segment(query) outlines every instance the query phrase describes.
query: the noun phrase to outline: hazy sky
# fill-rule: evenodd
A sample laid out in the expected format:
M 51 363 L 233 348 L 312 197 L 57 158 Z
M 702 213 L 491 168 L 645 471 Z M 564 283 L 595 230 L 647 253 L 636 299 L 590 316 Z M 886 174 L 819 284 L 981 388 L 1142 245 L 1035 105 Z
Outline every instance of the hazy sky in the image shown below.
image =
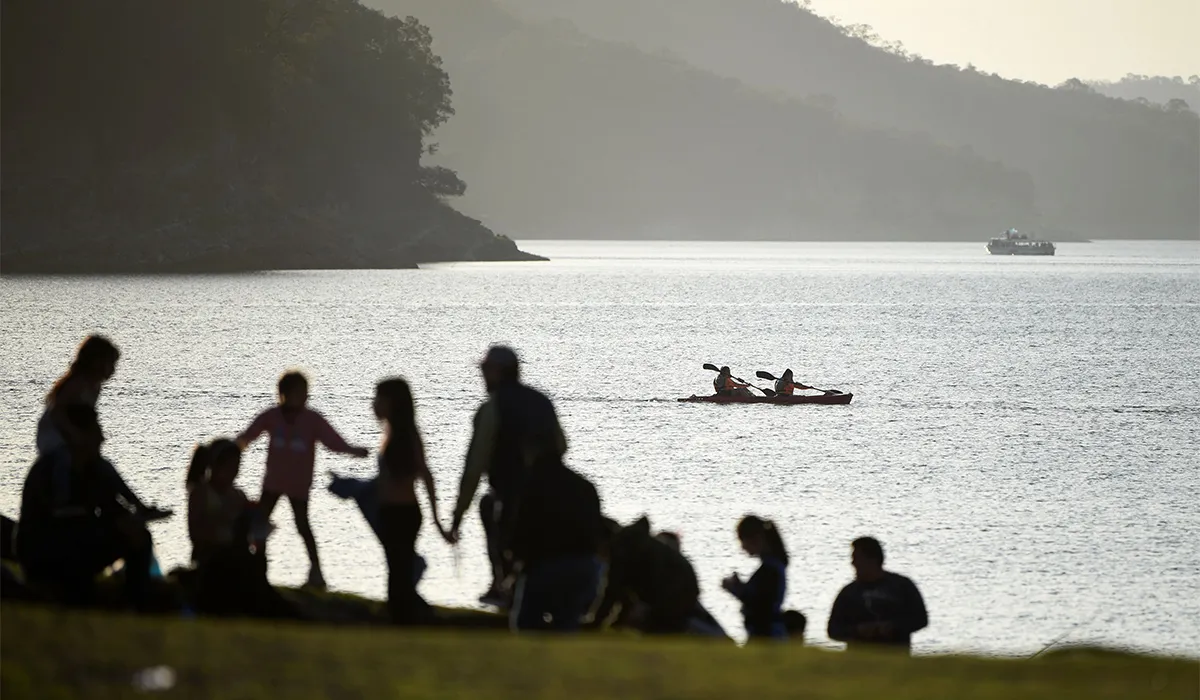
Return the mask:
M 937 63 L 974 64 L 978 69 L 1008 77 L 1054 84 L 1073 76 L 1085 79 L 1114 79 L 1129 73 L 1187 76 L 1200 73 L 1200 0 L 812 0 L 812 9 L 823 16 L 836 16 L 844 23 L 869 23 L 882 38 L 903 41 L 905 48 Z

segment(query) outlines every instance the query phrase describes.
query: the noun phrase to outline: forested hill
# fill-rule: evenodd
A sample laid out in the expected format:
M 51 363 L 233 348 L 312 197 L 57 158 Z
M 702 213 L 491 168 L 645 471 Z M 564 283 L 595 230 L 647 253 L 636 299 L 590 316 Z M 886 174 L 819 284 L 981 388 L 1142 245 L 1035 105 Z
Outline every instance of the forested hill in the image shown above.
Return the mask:
M 567 27 L 524 22 L 489 0 L 376 0 L 375 5 L 387 13 L 416 15 L 430 27 L 455 88 L 456 117 L 438 130 L 439 161 L 463 173 L 473 184 L 461 203 L 467 212 L 528 236 L 747 239 L 981 239 L 1009 225 L 1030 227 L 1038 222 L 1033 185 L 1028 175 L 962 149 L 935 143 L 926 135 L 860 127 L 819 101 L 767 94 L 664 55 L 652 55 L 631 46 L 595 40 Z
M 465 186 L 451 170 L 421 166 L 433 130 L 452 116 L 450 82 L 431 46 L 429 31 L 414 19 L 388 18 L 351 0 L 3 0 L 2 43 L 2 265 L 4 271 L 200 271 L 277 268 L 398 267 L 436 260 L 523 258 L 513 243 L 448 207 L 442 198 L 460 194 Z
M 1200 76 L 1192 75 L 1185 81 L 1183 77 L 1149 76 L 1130 74 L 1118 81 L 1088 81 L 1087 86 L 1106 96 L 1127 100 L 1135 101 L 1148 105 L 1156 105 L 1167 111 L 1176 111 L 1189 110 L 1200 114 Z
M 1073 230 L 1087 236 L 1142 237 L 1195 237 L 1200 231 L 1200 119 L 1191 110 L 1171 110 L 1105 97 L 1077 79 L 1055 88 L 1003 79 L 965 66 L 935 65 L 878 36 L 866 25 L 843 27 L 783 0 L 499 0 L 500 5 L 532 21 L 566 20 L 591 37 L 631 43 L 648 52 L 665 51 L 694 66 L 761 88 L 797 97 L 823 100 L 854 121 L 914 133 L 1003 162 L 1007 167 L 1031 174 L 1037 189 L 1037 203 L 1045 225 Z M 1012 37 L 1013 51 L 1020 51 L 1021 37 Z

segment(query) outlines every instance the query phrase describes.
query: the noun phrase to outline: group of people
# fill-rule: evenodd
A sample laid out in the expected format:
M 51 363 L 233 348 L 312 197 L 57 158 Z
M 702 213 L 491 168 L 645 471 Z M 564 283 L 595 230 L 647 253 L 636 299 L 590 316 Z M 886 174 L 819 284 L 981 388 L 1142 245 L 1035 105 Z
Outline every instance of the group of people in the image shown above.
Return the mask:
M 412 389 L 403 378 L 389 378 L 377 383 L 372 407 L 385 432 L 377 454 L 378 476 L 359 486 L 360 506 L 382 544 L 388 568 L 388 615 L 396 625 L 428 624 L 435 618 L 416 588 L 424 565 L 415 548 L 423 518 L 416 494 L 418 481 L 427 489 L 433 522 L 444 541 L 454 545 L 485 475 L 489 489 L 478 501 L 494 581 L 480 600 L 507 610 L 513 629 L 572 631 L 584 625 L 624 624 L 648 633 L 723 632 L 700 603 L 697 576 L 672 533 L 651 534 L 647 518 L 626 527 L 604 517 L 596 486 L 563 463 L 568 444 L 551 399 L 520 381 L 520 363 L 513 349 L 493 345 L 479 365 L 489 395 L 474 416 L 474 429 L 449 528 L 442 527 L 435 483 L 426 463 L 424 443 L 416 424 Z M 124 590 L 132 607 L 143 608 L 154 561 L 147 523 L 171 513 L 143 504 L 100 452 L 105 438 L 95 409 L 102 387 L 115 373 L 120 351 L 104 337 L 87 338 L 67 373 L 52 387 L 37 431 L 38 458 L 26 478 L 14 548 L 27 580 L 66 601 L 87 604 L 97 575 L 118 560 L 124 561 Z M 365 459 L 370 449 L 347 443 L 321 414 L 307 406 L 309 385 L 302 373 L 288 372 L 278 382 L 279 403 L 257 416 L 240 435 L 197 446 L 186 474 L 188 524 L 200 611 L 285 617 L 294 612 L 267 580 L 266 550 L 273 509 L 281 498 L 288 498 L 311 565 L 306 587 L 324 589 L 324 577 L 308 514 L 317 446 Z M 911 634 L 928 624 L 922 597 L 911 580 L 884 570 L 882 545 L 869 537 L 854 541 L 852 561 L 857 577 L 837 598 L 829 619 L 829 637 L 845 642 L 908 645 Z M 804 616 L 783 609 L 789 559 L 780 531 L 771 521 L 751 515 L 739 522 L 736 533 L 744 550 L 762 563 L 747 581 L 731 575 L 722 587 L 741 601 L 745 628 L 750 639 L 803 636 Z M 266 466 L 260 497 L 252 501 L 236 484 L 244 449 L 265 434 L 268 438 Z
M 714 390 L 717 396 L 752 396 L 751 388 L 759 388 L 744 380 L 731 375 L 731 369 L 727 366 L 722 366 L 713 382 Z M 790 368 L 785 370 L 781 377 L 775 379 L 773 392 L 769 395 L 782 395 L 789 396 L 794 395 L 796 391 L 810 390 L 815 388 L 796 381 L 792 370 Z

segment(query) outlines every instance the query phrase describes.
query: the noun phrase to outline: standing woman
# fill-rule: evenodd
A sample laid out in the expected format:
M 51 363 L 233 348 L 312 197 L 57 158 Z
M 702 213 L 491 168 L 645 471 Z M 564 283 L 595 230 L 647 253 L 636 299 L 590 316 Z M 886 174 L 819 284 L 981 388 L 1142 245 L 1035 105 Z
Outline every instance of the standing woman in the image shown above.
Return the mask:
M 742 582 L 735 572 L 723 582 L 723 587 L 741 601 L 745 629 L 750 640 L 761 639 L 787 639 L 787 633 L 782 608 L 786 590 L 786 570 L 789 560 L 784 544 L 777 528 L 773 522 L 753 515 L 746 515 L 737 526 L 737 535 L 746 554 L 761 559 L 761 565 L 748 581 Z
M 38 421 L 36 443 L 38 455 L 45 454 L 65 445 L 64 434 L 72 430 L 70 423 L 64 419 L 64 407 L 74 404 L 83 404 L 95 408 L 103 386 L 114 375 L 120 352 L 113 343 L 103 336 L 91 335 L 82 342 L 67 372 L 57 380 L 45 399 L 46 410 Z
M 385 423 L 385 437 L 379 453 L 379 536 L 384 549 L 388 567 L 388 612 L 395 624 L 413 624 L 421 622 L 428 610 L 428 604 L 417 594 L 414 568 L 416 561 L 415 545 L 422 519 L 415 486 L 417 480 L 423 481 L 427 490 L 434 521 L 443 538 L 449 542 L 453 541 L 441 524 L 434 482 L 426 462 L 423 443 L 415 422 L 414 402 L 409 384 L 402 378 L 388 378 L 377 384 L 373 407 L 376 417 Z

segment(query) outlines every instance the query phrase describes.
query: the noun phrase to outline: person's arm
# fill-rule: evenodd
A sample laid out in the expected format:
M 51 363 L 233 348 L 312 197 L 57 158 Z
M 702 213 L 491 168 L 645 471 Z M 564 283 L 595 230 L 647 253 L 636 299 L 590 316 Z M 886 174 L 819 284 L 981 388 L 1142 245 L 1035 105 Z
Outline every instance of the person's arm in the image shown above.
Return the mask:
M 156 510 L 148 507 L 135 495 L 116 469 L 107 459 L 100 458 L 95 467 L 101 471 L 103 478 L 108 481 L 116 494 L 137 512 Z
M 258 415 L 252 422 L 250 426 L 237 437 L 235 441 L 239 448 L 243 450 L 268 430 L 268 417 L 270 409 Z
M 477 412 L 474 421 L 474 429 L 461 482 L 452 521 L 451 532 L 457 531 L 466 512 L 471 506 L 481 478 L 488 470 L 489 463 L 494 450 L 497 428 L 497 410 L 493 401 L 489 400 L 483 404 Z M 505 507 L 511 506 L 506 503 Z
M 362 458 L 368 455 L 369 451 L 365 448 L 351 446 L 343 438 L 321 414 L 312 411 L 316 427 L 316 439 L 328 449 L 338 453 L 347 454 Z
M 913 582 L 907 578 L 900 581 L 901 607 L 897 619 L 890 621 L 893 633 L 900 636 L 907 636 L 926 627 L 928 623 L 927 611 L 922 597 L 919 590 Z
M 443 527 L 439 512 L 439 508 L 434 479 L 427 465 L 423 442 L 418 435 L 415 446 L 418 478 L 424 482 L 428 493 L 432 517 L 438 531 L 445 539 L 450 540 L 449 532 Z
M 830 639 L 841 642 L 848 642 L 856 640 L 856 625 L 850 610 L 851 602 L 851 594 L 848 586 L 839 593 L 832 607 L 827 628 L 827 634 Z

